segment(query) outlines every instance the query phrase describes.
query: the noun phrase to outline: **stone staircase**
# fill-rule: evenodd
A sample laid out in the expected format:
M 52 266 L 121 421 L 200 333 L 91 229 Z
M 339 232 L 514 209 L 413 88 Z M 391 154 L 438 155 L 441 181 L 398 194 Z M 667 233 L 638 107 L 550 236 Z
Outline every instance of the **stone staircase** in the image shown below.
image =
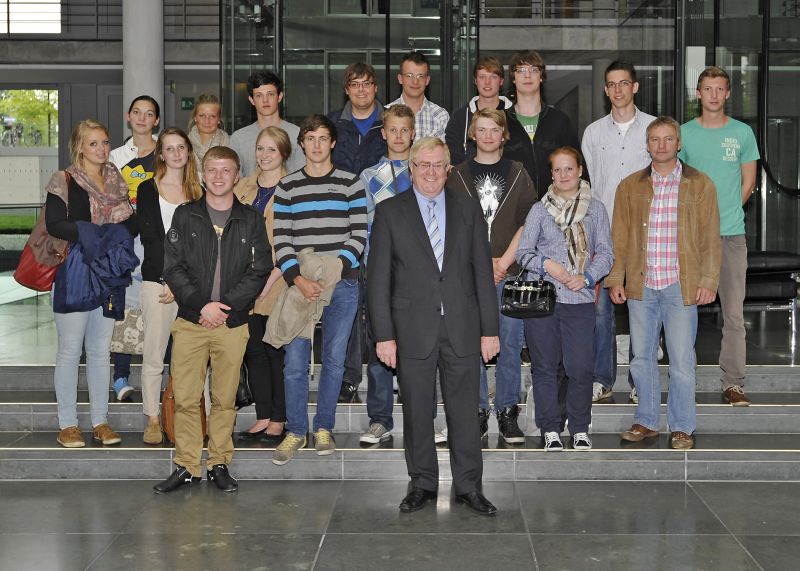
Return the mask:
M 490 434 L 484 444 L 484 480 L 650 480 L 683 481 L 717 480 L 800 481 L 800 369 L 789 366 L 749 366 L 747 390 L 754 404 L 736 409 L 724 403 L 719 392 L 718 367 L 699 366 L 698 373 L 696 448 L 687 452 L 670 450 L 665 433 L 659 439 L 640 443 L 623 443 L 617 435 L 631 424 L 635 405 L 629 404 L 627 390 L 616 392 L 610 400 L 594 405 L 592 428 L 594 449 L 589 452 L 566 451 L 556 454 L 545 452 L 524 404 L 520 422 L 530 435 L 522 446 L 508 446 L 498 437 L 496 421 L 490 420 Z M 154 447 L 142 444 L 144 423 L 138 391 L 131 403 L 109 402 L 109 423 L 124 436 L 121 446 L 104 447 L 89 440 L 88 398 L 84 389 L 79 394 L 79 419 L 87 441 L 86 449 L 62 449 L 55 440 L 58 429 L 52 366 L 0 366 L 0 479 L 158 479 L 171 472 L 174 449 L 168 446 Z M 407 479 L 402 444 L 402 405 L 395 405 L 393 439 L 370 448 L 359 444 L 358 436 L 368 425 L 365 403 L 352 403 L 338 406 L 336 427 L 337 453 L 319 458 L 312 449 L 301 451 L 291 463 L 280 468 L 271 464 L 272 447 L 259 443 L 238 443 L 232 471 L 242 479 Z M 250 407 L 239 412 L 235 429 L 243 430 L 255 421 L 254 409 Z M 445 444 L 439 454 L 441 477 L 449 479 L 449 458 Z M 627 389 L 627 367 L 620 367 L 616 388 Z M 131 383 L 138 387 L 139 368 L 134 364 Z M 444 415 L 440 404 L 437 426 L 444 426 Z M 666 367 L 661 367 L 662 387 L 666 388 Z M 313 393 L 308 413 L 314 414 Z M 529 378 L 528 368 L 524 367 L 523 376 Z

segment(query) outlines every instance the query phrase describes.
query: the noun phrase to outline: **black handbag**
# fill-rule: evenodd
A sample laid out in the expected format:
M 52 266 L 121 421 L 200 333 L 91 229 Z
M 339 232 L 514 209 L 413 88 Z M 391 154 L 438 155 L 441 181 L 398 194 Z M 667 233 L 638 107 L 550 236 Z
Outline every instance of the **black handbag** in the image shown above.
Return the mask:
M 240 370 L 240 379 L 238 388 L 236 394 L 235 407 L 237 410 L 252 405 L 254 401 L 251 390 L 249 386 L 249 374 L 247 368 L 243 363 Z
M 551 316 L 555 310 L 556 298 L 556 289 L 552 283 L 541 278 L 537 281 L 528 281 L 521 279 L 525 271 L 525 265 L 521 264 L 520 273 L 511 281 L 506 281 L 503 286 L 500 312 L 506 316 L 521 319 Z

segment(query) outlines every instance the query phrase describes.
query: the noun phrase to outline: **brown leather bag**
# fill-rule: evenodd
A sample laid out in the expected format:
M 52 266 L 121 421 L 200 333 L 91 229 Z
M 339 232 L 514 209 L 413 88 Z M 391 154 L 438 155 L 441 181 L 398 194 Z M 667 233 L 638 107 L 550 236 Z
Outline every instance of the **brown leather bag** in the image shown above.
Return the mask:
M 163 429 L 170 443 L 175 444 L 175 405 L 172 374 L 168 379 L 168 383 L 162 397 L 161 408 L 161 421 Z M 207 423 L 204 397 L 201 395 L 199 403 L 202 432 L 204 440 L 207 435 Z
M 65 259 L 67 254 L 68 242 L 62 239 L 56 238 L 48 233 L 46 225 L 46 209 L 43 205 L 36 223 L 25 245 L 13 277 L 19 284 L 34 290 L 42 292 L 50 291 L 58 268 Z M 70 176 L 65 172 L 68 188 Z

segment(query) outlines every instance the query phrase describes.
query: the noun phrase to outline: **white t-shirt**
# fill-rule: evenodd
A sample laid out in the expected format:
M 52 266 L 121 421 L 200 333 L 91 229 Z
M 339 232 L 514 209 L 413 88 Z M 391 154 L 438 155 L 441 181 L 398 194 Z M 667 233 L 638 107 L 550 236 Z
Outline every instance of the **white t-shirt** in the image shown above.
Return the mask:
M 620 130 L 623 136 L 625 135 L 628 129 L 633 123 L 636 118 L 635 115 L 629 121 L 622 123 L 620 123 L 615 121 L 614 123 Z
M 165 231 L 165 233 L 168 232 L 171 227 L 172 218 L 179 204 L 173 204 L 166 201 L 163 197 L 159 195 L 159 204 L 162 221 Z

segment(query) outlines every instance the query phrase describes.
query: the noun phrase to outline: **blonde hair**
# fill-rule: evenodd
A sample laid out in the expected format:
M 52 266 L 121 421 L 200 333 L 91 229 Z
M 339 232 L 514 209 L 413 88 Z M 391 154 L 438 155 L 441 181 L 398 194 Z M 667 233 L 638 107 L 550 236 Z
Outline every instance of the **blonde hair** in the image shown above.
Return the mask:
M 196 123 L 196 115 L 200 105 L 209 104 L 218 106 L 219 120 L 218 128 L 222 128 L 222 107 L 220 99 L 216 95 L 203 93 L 198 96 L 188 127 L 190 130 Z
M 273 140 L 282 159 L 282 172 L 286 175 L 286 166 L 285 164 L 291 154 L 292 148 L 289 136 L 282 128 L 274 126 L 268 126 L 260 131 L 256 140 L 256 149 L 259 142 L 264 136 L 269 136 Z
M 510 136 L 507 124 L 506 116 L 504 112 L 496 109 L 487 109 L 489 108 L 476 111 L 472 117 L 467 134 L 469 139 L 474 139 L 478 119 L 483 118 L 491 120 L 499 127 L 503 130 L 503 143 L 508 140 Z
M 237 172 L 241 169 L 241 163 L 238 154 L 231 148 L 219 145 L 209 149 L 204 156 L 202 162 L 203 169 L 207 163 L 212 160 L 217 160 L 221 159 L 226 160 L 230 160 L 235 163 Z
M 73 164 L 84 170 L 82 151 L 81 150 L 85 140 L 91 130 L 102 130 L 107 138 L 109 137 L 108 130 L 103 124 L 98 121 L 91 119 L 87 119 L 81 121 L 75 125 L 71 134 L 69 142 L 70 159 Z
M 414 163 L 418 153 L 422 151 L 434 150 L 438 148 L 442 148 L 444 152 L 445 162 L 445 166 L 449 166 L 451 158 L 449 150 L 446 144 L 442 140 L 437 137 L 429 136 L 418 139 L 412 146 L 410 152 L 409 161 Z
M 723 69 L 719 67 L 715 66 L 711 66 L 704 69 L 700 74 L 698 78 L 697 86 L 697 90 L 700 90 L 703 79 L 710 78 L 724 78 L 726 81 L 728 90 L 730 90 L 730 77 L 728 73 Z
M 193 160 L 193 147 L 187 135 L 181 130 L 177 128 L 167 128 L 159 134 L 154 153 L 155 156 L 154 161 L 155 179 L 160 181 L 166 172 L 166 165 L 162 157 L 163 149 L 163 141 L 166 136 L 171 135 L 175 135 L 182 138 L 187 148 L 189 158 L 183 169 L 182 188 L 184 196 L 187 201 L 193 201 L 199 199 L 202 195 L 202 190 L 195 166 Z

